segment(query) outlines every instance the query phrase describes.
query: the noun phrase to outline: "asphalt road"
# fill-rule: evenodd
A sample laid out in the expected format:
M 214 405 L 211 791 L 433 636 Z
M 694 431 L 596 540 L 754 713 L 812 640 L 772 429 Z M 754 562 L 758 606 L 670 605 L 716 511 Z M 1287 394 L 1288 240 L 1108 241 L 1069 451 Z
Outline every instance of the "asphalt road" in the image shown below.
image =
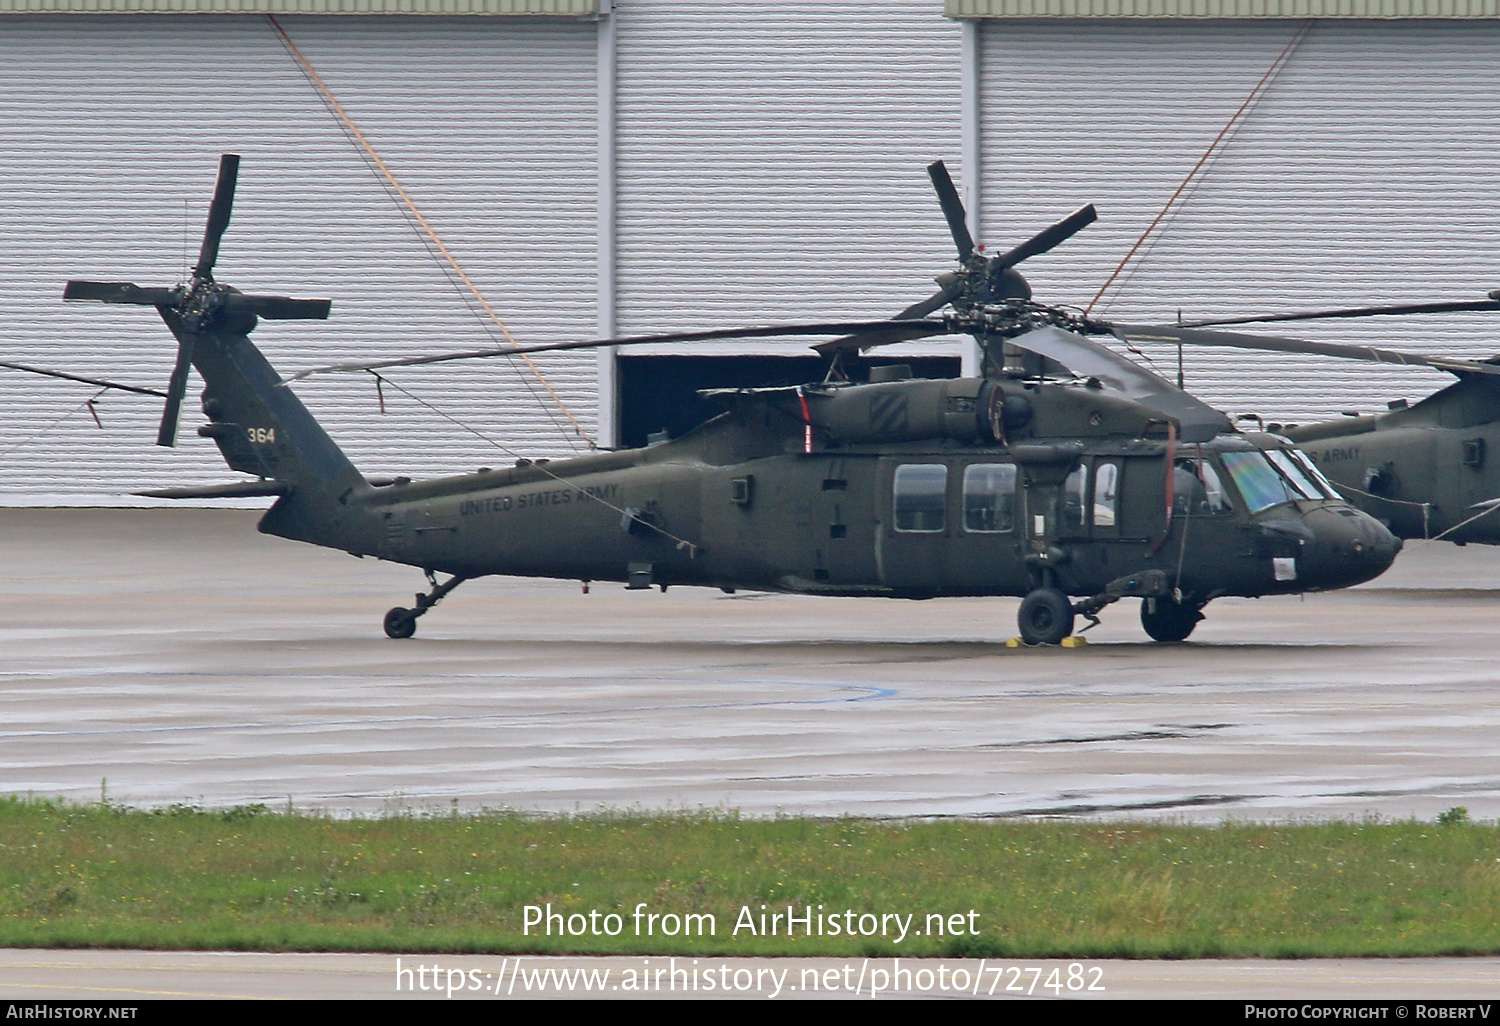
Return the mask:
M 1491 1004 L 1500 994 L 1500 958 L 1157 961 L 1129 960 L 1021 960 L 849 958 L 747 958 L 531 957 L 213 952 L 66 951 L 0 949 L 0 1004 L 43 998 L 64 1002 L 139 1002 L 181 999 L 514 1000 L 529 998 L 681 998 L 802 999 L 975 998 L 1006 1001 L 1144 999 L 1269 1000 L 1388 1002 L 1385 1020 L 1426 1018 L 1412 1004 L 1418 1000 Z M 1244 1018 L 1240 1008 L 1229 1008 L 1236 1021 Z

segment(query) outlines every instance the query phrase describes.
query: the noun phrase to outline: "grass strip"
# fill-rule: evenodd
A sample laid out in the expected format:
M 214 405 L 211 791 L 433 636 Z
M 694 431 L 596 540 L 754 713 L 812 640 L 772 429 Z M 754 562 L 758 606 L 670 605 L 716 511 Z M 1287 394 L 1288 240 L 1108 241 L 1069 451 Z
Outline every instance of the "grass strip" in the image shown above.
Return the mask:
M 1010 820 L 921 822 L 615 813 L 561 816 L 490 813 L 343 819 L 271 812 L 258 805 L 216 812 L 182 805 L 155 811 L 8 797 L 0 800 L 0 945 L 253 950 L 731 955 L 902 955 L 1161 958 L 1387 956 L 1500 953 L 1500 826 L 1471 823 L 1456 809 L 1436 824 L 1413 821 L 1203 825 Z M 524 931 L 528 905 L 561 917 Z M 888 917 L 876 934 L 871 917 L 911 915 L 904 940 Z M 761 914 L 782 914 L 775 937 L 762 932 Z

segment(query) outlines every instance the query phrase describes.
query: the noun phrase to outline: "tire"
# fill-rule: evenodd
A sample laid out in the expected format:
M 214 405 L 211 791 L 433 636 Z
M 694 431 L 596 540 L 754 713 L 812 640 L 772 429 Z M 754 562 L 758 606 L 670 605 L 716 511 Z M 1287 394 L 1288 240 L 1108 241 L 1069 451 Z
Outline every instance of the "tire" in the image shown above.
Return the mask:
M 1179 642 L 1186 639 L 1204 617 L 1199 607 L 1177 602 L 1169 598 L 1160 597 L 1153 599 L 1143 599 L 1141 607 L 1141 622 L 1146 633 L 1156 642 Z
M 416 619 L 411 610 L 401 607 L 394 607 L 386 613 L 384 619 L 384 629 L 387 636 L 393 639 L 405 639 L 413 636 L 416 629 Z
M 1055 645 L 1073 633 L 1075 617 L 1070 600 L 1063 592 L 1055 588 L 1040 588 L 1031 592 L 1023 599 L 1018 614 L 1018 622 L 1022 639 L 1027 645 Z

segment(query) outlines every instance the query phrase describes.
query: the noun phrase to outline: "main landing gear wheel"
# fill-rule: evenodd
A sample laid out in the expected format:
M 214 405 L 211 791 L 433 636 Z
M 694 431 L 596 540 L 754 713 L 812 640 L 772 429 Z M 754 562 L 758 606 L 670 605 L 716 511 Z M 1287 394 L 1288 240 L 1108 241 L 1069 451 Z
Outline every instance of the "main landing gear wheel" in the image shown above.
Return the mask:
M 1018 613 L 1018 621 L 1022 640 L 1029 645 L 1056 645 L 1073 633 L 1075 615 L 1070 600 L 1061 590 L 1054 588 L 1038 588 L 1024 597 Z
M 424 571 L 428 581 L 433 585 L 432 591 L 427 594 L 416 594 L 416 608 L 394 607 L 385 614 L 383 624 L 385 633 L 392 639 L 403 639 L 412 637 L 416 630 L 416 621 L 433 607 L 446 595 L 468 578 L 456 575 L 450 578 L 446 583 L 439 585 L 431 569 Z
M 387 636 L 393 639 L 403 639 L 412 637 L 416 630 L 416 618 L 412 610 L 401 607 L 396 607 L 389 610 L 384 616 L 384 629 Z
M 1199 607 L 1164 597 L 1143 598 L 1141 608 L 1141 623 L 1147 634 L 1154 640 L 1160 642 L 1176 642 L 1185 640 L 1204 617 Z

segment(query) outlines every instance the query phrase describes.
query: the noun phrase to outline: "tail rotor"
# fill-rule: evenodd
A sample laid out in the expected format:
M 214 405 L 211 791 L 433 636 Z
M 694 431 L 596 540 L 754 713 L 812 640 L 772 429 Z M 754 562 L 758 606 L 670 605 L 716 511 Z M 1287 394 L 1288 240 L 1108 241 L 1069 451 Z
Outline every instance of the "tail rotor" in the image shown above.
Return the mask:
M 269 296 L 246 295 L 216 281 L 213 274 L 222 239 L 230 221 L 240 160 L 237 154 L 223 154 L 197 263 L 188 282 L 169 288 L 143 287 L 127 282 L 69 281 L 64 290 L 63 299 L 111 304 L 154 306 L 179 342 L 176 360 L 169 382 L 156 444 L 167 447 L 175 446 L 181 407 L 199 335 L 220 329 L 244 334 L 254 329 L 257 319 L 327 319 L 331 301 Z

